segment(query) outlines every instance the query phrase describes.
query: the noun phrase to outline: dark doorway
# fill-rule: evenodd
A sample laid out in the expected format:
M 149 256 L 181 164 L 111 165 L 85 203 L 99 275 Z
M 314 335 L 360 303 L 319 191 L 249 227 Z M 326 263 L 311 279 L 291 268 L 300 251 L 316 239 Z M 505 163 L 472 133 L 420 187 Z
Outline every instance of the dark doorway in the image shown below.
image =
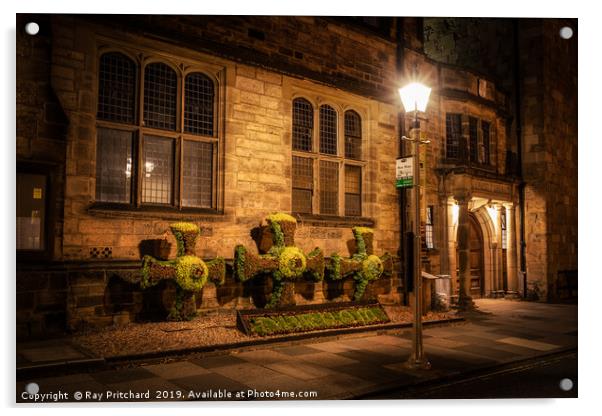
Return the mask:
M 469 231 L 469 245 L 470 253 L 469 257 L 470 261 L 470 274 L 471 278 L 470 287 L 470 295 L 474 298 L 480 298 L 484 296 L 484 274 L 483 241 L 483 237 L 480 226 L 474 215 L 469 214 L 469 222 L 470 226 Z M 459 278 L 456 278 L 456 288 L 459 288 Z M 459 260 L 456 256 L 456 264 L 459 265 Z M 456 269 L 457 276 L 459 276 L 459 269 Z

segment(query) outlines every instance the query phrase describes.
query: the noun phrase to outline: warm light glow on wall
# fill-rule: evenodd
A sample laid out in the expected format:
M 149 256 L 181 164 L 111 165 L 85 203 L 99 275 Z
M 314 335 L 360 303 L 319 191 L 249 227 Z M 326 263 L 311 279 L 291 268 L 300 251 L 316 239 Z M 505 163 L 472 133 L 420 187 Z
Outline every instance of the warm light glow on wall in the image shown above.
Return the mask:
M 496 234 L 498 231 L 498 211 L 496 207 L 487 206 L 487 211 L 494 225 Z
M 459 216 L 459 205 L 457 204 L 453 204 L 452 207 L 452 223 L 453 225 L 457 225 Z

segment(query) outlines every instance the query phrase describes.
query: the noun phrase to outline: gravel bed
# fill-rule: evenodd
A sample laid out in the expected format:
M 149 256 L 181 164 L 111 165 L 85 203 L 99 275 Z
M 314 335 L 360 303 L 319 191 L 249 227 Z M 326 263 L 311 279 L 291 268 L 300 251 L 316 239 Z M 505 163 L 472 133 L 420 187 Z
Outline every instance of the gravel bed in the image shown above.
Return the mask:
M 228 344 L 256 339 L 274 339 L 281 338 L 288 335 L 279 335 L 264 337 L 255 337 L 247 336 L 236 328 L 236 310 L 230 310 L 198 316 L 189 322 L 162 322 L 134 323 L 78 333 L 72 337 L 72 342 L 84 348 L 101 357 L 112 357 L 135 354 L 166 351 L 208 346 Z M 390 318 L 392 323 L 409 323 L 413 320 L 410 308 L 402 306 L 383 306 Z M 430 312 L 423 317 L 424 321 L 446 319 L 455 317 L 454 312 L 440 313 Z

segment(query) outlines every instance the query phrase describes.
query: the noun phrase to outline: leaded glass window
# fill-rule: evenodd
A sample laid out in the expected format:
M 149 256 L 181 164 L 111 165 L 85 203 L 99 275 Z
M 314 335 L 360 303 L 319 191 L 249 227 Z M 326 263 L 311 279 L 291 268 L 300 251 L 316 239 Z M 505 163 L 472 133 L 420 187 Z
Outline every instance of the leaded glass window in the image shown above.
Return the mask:
M 218 147 L 216 113 L 218 94 L 214 78 L 197 70 L 182 77 L 170 66 L 162 62 L 151 62 L 138 71 L 138 65 L 123 53 L 111 52 L 102 55 L 99 60 L 99 85 L 97 126 L 96 201 L 101 202 L 138 205 L 143 204 L 193 208 L 214 208 L 217 203 L 215 198 L 216 164 Z M 136 116 L 138 109 L 142 109 L 142 119 Z M 143 89 L 138 94 L 136 86 L 141 84 Z M 156 129 L 165 130 L 164 134 Z
M 313 183 L 314 179 L 313 172 L 313 160 L 308 158 L 293 156 L 293 176 L 292 191 L 293 211 L 303 213 L 311 213 L 312 209 Z
M 461 114 L 451 114 L 447 113 L 446 116 L 446 157 L 452 159 L 458 159 L 460 156 L 460 146 L 462 133 L 462 129 Z
M 156 204 L 172 204 L 173 186 L 174 144 L 173 139 L 156 136 L 145 136 L 142 154 L 142 202 Z
M 339 166 L 337 162 L 333 162 L 322 160 L 320 163 L 320 213 L 330 215 L 338 215 L 338 186 Z
M 345 157 L 357 160 L 361 159 L 361 146 L 362 142 L 361 121 L 359 114 L 354 111 L 345 111 Z
M 292 141 L 294 150 L 305 151 L 312 151 L 313 129 L 313 107 L 306 99 L 298 98 L 293 101 L 293 120 Z
M 96 175 L 96 199 L 104 202 L 125 203 L 129 203 L 131 199 L 131 188 L 133 169 L 132 151 L 133 137 L 132 132 L 105 128 L 97 128 L 97 152 Z
M 345 165 L 345 216 L 361 216 L 361 167 L 349 165 Z
M 331 106 L 325 105 L 320 106 L 319 118 L 320 124 L 319 128 L 320 134 L 320 152 L 325 154 L 336 155 L 337 153 L 337 113 Z
M 136 64 L 124 54 L 115 52 L 102 54 L 99 64 L 99 84 L 97 117 L 104 120 L 122 123 L 134 123 L 135 118 L 136 100 L 136 87 L 137 71 Z
M 210 78 L 201 73 L 192 73 L 186 76 L 185 87 L 184 130 L 190 133 L 211 136 L 214 134 L 214 85 Z
M 174 70 L 166 64 L 160 62 L 148 64 L 145 69 L 144 82 L 144 120 L 145 126 L 155 128 L 169 130 L 176 130 L 177 96 L 177 76 Z
M 488 165 L 490 164 L 490 123 L 485 121 L 481 121 L 482 135 L 482 163 Z

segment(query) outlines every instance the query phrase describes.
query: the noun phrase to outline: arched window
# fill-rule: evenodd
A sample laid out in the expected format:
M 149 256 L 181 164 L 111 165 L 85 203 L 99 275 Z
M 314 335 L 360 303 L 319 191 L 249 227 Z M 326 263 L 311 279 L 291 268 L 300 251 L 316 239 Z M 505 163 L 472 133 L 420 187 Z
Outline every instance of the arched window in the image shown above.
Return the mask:
M 136 64 L 124 54 L 117 52 L 102 54 L 99 65 L 99 82 L 98 105 L 97 118 L 114 122 L 133 124 L 135 120 L 135 106 L 136 84 L 137 75 Z
M 357 112 L 350 110 L 340 114 L 331 106 L 323 103 L 318 110 L 318 145 L 316 150 L 312 144 L 315 139 L 313 132 L 314 109 L 308 100 L 301 98 L 293 99 L 292 130 L 292 211 L 296 213 L 319 214 L 324 215 L 362 217 L 362 185 L 363 167 L 361 146 L 362 140 L 361 118 Z M 339 152 L 338 134 L 339 123 L 344 124 L 345 146 Z
M 337 155 L 337 113 L 330 105 L 322 105 L 320 108 L 319 121 L 320 119 L 320 152 L 326 154 Z
M 120 129 L 98 126 L 97 133 L 96 196 L 99 201 L 115 203 L 127 203 L 131 202 L 132 174 L 132 158 L 133 134 L 131 130 Z M 112 52 L 101 55 L 99 63 L 99 78 L 97 118 L 114 123 L 135 124 L 136 116 L 136 87 L 137 73 L 136 64 L 124 54 L 117 52 Z
M 306 151 L 312 151 L 313 129 L 313 106 L 306 100 L 302 98 L 298 98 L 293 101 L 293 112 L 292 116 L 293 122 L 292 136 L 293 150 Z
M 99 84 L 97 130 L 96 202 L 138 205 L 151 205 L 184 208 L 216 208 L 215 186 L 217 177 L 216 166 L 218 144 L 216 115 L 217 93 L 216 85 L 208 75 L 198 71 L 187 74 L 182 80 L 172 67 L 162 62 L 149 63 L 144 68 L 141 95 L 136 92 L 140 74 L 135 63 L 122 53 L 111 52 L 101 55 L 99 63 Z M 136 114 L 142 107 L 143 113 L 142 121 Z M 180 99 L 183 104 L 182 111 L 178 111 Z M 122 127 L 115 122 L 126 124 Z
M 186 76 L 185 81 L 184 95 L 185 99 L 184 112 L 184 130 L 189 133 L 209 136 L 213 136 L 214 132 L 214 85 L 211 79 L 202 73 L 195 72 Z
M 176 130 L 177 90 L 177 76 L 174 70 L 167 65 L 159 62 L 146 65 L 144 73 L 144 118 L 145 126 L 155 128 L 169 130 Z
M 345 112 L 345 157 L 358 160 L 361 160 L 361 143 L 362 139 L 361 130 L 361 119 L 358 113 L 352 110 L 350 110 Z

